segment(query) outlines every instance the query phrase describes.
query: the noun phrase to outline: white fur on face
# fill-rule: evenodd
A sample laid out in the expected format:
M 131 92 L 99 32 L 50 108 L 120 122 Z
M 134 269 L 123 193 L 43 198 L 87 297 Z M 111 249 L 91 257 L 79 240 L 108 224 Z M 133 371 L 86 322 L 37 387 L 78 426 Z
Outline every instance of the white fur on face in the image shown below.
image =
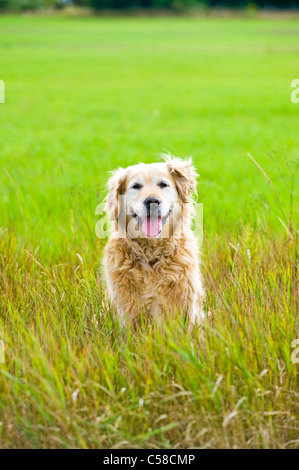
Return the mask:
M 145 235 L 135 231 L 140 232 L 142 224 L 147 217 L 148 213 L 144 201 L 148 198 L 156 198 L 159 202 L 159 215 L 162 220 L 162 231 L 167 228 L 170 218 L 180 210 L 179 203 L 179 197 L 173 177 L 171 176 L 165 163 L 141 164 L 126 168 L 126 189 L 124 194 L 125 198 L 126 210 L 128 216 L 133 216 L 134 218 L 129 225 L 128 229 L 129 233 L 134 228 L 134 236 Z M 158 209 L 155 204 L 150 207 L 153 212 Z M 138 222 L 138 227 L 136 228 L 136 222 Z

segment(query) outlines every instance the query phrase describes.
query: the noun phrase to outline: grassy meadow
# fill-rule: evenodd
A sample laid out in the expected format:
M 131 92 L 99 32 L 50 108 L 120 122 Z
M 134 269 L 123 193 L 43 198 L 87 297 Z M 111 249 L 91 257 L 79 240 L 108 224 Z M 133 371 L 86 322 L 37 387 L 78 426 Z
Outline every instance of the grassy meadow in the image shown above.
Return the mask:
M 292 341 L 299 337 L 298 265 L 299 193 L 298 182 L 299 105 L 290 101 L 290 82 L 299 76 L 299 19 L 203 18 L 81 18 L 2 15 L 0 19 L 0 79 L 5 81 L 5 104 L 0 104 L 0 337 L 5 343 L 5 363 L 0 364 L 0 448 L 196 448 L 299 448 L 299 416 L 298 365 L 292 361 Z M 95 236 L 96 206 L 105 197 L 105 184 L 109 170 L 135 163 L 157 161 L 164 150 L 179 156 L 192 156 L 200 175 L 198 191 L 204 210 L 204 235 L 202 249 L 202 269 L 207 291 L 207 306 L 213 317 L 205 327 L 204 338 L 194 331 L 191 336 L 179 319 L 166 320 L 164 334 L 145 322 L 137 333 L 119 331 L 97 280 L 104 243 Z M 249 152 L 261 168 L 248 157 Z

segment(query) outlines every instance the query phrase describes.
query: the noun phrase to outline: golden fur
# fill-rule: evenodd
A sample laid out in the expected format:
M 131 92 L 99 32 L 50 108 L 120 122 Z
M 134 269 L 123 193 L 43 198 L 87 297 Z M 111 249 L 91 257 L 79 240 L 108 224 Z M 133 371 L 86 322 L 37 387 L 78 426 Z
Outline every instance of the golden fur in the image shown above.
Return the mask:
M 157 323 L 163 322 L 163 312 L 187 314 L 191 325 L 195 323 L 200 324 L 204 317 L 202 306 L 204 295 L 199 267 L 199 252 L 194 234 L 190 227 L 193 214 L 193 204 L 192 193 L 196 192 L 196 173 L 191 161 L 168 157 L 165 162 L 149 164 L 141 164 L 115 171 L 108 183 L 108 193 L 106 201 L 106 209 L 114 225 L 114 231 L 105 247 L 104 256 L 104 267 L 108 293 L 122 325 L 128 322 L 134 325 L 139 321 L 141 311 Z M 160 203 L 159 209 L 161 230 L 157 236 L 146 235 L 142 230 L 146 210 L 143 202 L 149 197 L 155 197 Z M 156 227 L 158 223 L 156 218 L 154 222 Z M 125 200 L 119 196 L 126 196 Z

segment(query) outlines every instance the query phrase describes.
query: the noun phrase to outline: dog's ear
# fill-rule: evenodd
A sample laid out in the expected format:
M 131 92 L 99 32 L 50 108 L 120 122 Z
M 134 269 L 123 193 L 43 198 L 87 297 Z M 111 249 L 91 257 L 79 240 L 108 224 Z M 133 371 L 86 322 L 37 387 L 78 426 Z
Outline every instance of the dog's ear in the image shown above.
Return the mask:
M 177 190 L 180 196 L 184 203 L 190 202 L 192 194 L 193 193 L 197 194 L 197 179 L 198 175 L 192 163 L 192 159 L 182 160 L 182 159 L 169 156 L 166 160 L 166 164 L 170 173 L 173 177 L 176 184 Z
M 105 209 L 108 215 L 110 220 L 115 220 L 118 218 L 120 209 L 119 196 L 123 194 L 124 187 L 126 178 L 126 169 L 120 168 L 113 172 L 110 178 L 107 183 L 108 194 L 106 198 Z

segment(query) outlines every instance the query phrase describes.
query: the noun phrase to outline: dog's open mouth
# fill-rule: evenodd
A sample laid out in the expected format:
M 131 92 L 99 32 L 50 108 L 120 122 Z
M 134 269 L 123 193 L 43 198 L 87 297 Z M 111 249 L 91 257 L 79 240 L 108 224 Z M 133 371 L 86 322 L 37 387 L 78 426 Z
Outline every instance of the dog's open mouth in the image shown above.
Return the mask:
M 149 216 L 143 221 L 142 225 L 142 229 L 144 233 L 145 233 L 147 237 L 155 237 L 159 235 L 162 229 L 162 219 L 160 216 L 150 217 Z
M 159 215 L 151 216 L 147 216 L 143 221 L 137 214 L 133 214 L 134 217 L 137 221 L 141 227 L 143 232 L 144 232 L 147 237 L 156 237 L 161 233 L 163 226 L 166 222 L 169 216 L 170 212 L 170 210 L 163 218 Z

